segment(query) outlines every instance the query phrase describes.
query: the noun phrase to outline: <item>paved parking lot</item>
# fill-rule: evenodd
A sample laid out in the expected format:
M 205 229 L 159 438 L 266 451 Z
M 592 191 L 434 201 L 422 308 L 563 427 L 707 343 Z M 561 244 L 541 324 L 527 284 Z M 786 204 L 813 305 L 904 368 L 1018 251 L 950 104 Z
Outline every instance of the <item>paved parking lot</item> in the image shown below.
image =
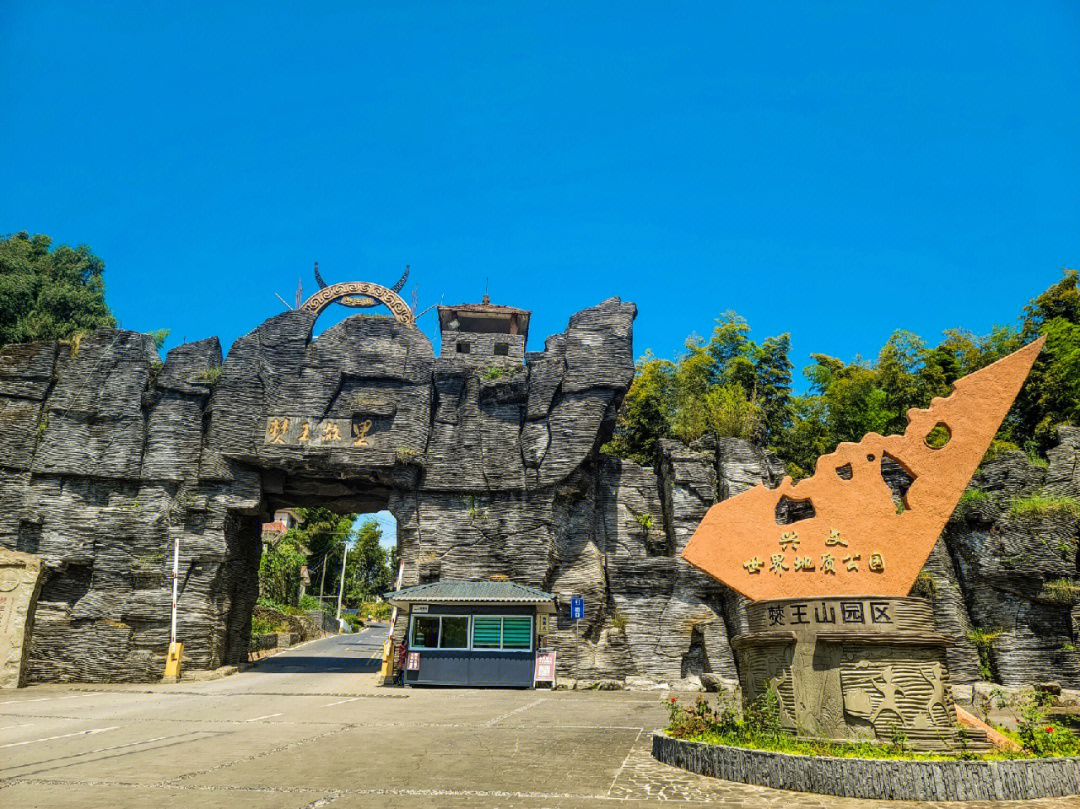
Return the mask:
M 718 781 L 659 764 L 649 754 L 649 733 L 664 722 L 665 711 L 657 694 L 630 692 L 574 692 L 380 688 L 374 679 L 381 634 L 378 629 L 319 641 L 266 660 L 252 670 L 223 680 L 170 686 L 34 687 L 0 695 L 0 807 L 157 807 L 180 802 L 187 806 L 279 809 L 372 807 L 574 809 L 602 806 L 648 807 L 663 805 L 845 809 L 916 804 L 879 803 L 784 792 Z M 1080 801 L 1058 799 L 1024 804 L 1041 807 L 1080 807 Z

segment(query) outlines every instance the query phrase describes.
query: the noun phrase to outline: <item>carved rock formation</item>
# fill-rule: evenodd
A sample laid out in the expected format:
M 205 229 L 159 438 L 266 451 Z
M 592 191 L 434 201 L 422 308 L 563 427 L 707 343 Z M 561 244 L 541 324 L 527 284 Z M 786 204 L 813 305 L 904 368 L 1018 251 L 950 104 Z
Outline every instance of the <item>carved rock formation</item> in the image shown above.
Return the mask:
M 180 538 L 179 634 L 190 670 L 238 662 L 247 654 L 261 548 L 259 526 L 277 506 L 326 506 L 343 512 L 388 509 L 396 516 L 407 586 L 435 578 L 479 579 L 499 574 L 560 596 L 559 627 L 550 640 L 559 653 L 560 676 L 589 680 L 695 681 L 703 673 L 734 680 L 737 666 L 728 639 L 746 630 L 745 599 L 686 563 L 679 555 L 709 507 L 761 483 L 777 486 L 784 472 L 776 456 L 737 439 L 707 437 L 690 447 L 664 440 L 654 469 L 600 454 L 633 374 L 632 305 L 613 298 L 576 315 L 517 371 L 491 379 L 457 356 L 436 357 L 424 334 L 389 317 L 353 316 L 312 339 L 313 313 L 289 312 L 271 319 L 235 342 L 223 364 L 216 338 L 179 346 L 161 364 L 148 335 L 102 329 L 74 346 L 45 343 L 0 348 L 0 545 L 41 557 L 44 571 L 27 664 L 29 681 L 151 680 L 161 676 L 169 638 L 171 556 L 174 538 Z M 990 602 L 1014 600 L 1015 576 L 1043 569 L 1017 558 L 1012 572 L 986 567 L 978 544 L 995 541 L 999 514 L 988 514 L 951 525 L 925 568 L 934 578 L 933 602 L 938 630 L 956 635 L 1003 620 Z M 994 667 L 1007 682 L 1055 679 L 1078 659 L 1063 648 L 1077 637 L 1068 606 L 1054 604 L 1051 625 L 1035 616 L 1024 625 L 1032 636 L 1002 634 L 993 642 Z M 990 491 L 1080 494 L 1076 437 L 1065 431 L 1048 470 L 1029 467 L 1024 457 L 994 461 L 975 480 Z M 966 638 L 948 658 L 954 683 L 977 678 L 980 652 Z M 1017 523 L 1008 536 L 1037 552 L 1043 541 Z M 570 594 L 585 596 L 586 617 L 575 626 L 567 612 Z M 1076 569 L 1059 556 L 1044 575 L 1076 578 Z M 1075 547 L 1076 529 L 1059 520 L 1050 529 Z M 1043 644 L 1028 664 L 1019 664 L 1032 643 Z M 1034 588 L 1028 603 L 1048 609 Z

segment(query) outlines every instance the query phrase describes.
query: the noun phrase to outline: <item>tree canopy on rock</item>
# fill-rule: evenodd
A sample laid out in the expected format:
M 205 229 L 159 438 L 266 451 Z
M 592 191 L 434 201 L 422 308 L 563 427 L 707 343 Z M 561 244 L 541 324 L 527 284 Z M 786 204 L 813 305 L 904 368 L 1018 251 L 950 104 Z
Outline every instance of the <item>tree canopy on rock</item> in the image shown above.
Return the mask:
M 694 334 L 686 341 L 684 353 L 674 361 L 657 359 L 649 350 L 637 363 L 635 379 L 620 409 L 615 435 L 605 450 L 645 465 L 653 464 L 660 438 L 677 438 L 689 443 L 707 433 L 743 438 L 774 450 L 787 464 L 789 473 L 797 478 L 812 475 L 817 457 L 833 451 L 840 442 L 860 440 L 866 433 L 897 434 L 906 430 L 908 409 L 927 407 L 934 397 L 950 395 L 952 382 L 1003 357 L 1045 333 L 1048 340 L 990 451 L 1022 450 L 1035 460 L 1055 443 L 1058 424 L 1080 425 L 1080 293 L 1077 270 L 1065 270 L 1062 279 L 1029 303 L 1016 326 L 999 326 L 982 336 L 960 329 L 947 330 L 935 348 L 908 330 L 895 331 L 872 362 L 857 358 L 851 363 L 822 354 L 811 354 L 813 363 L 803 370 L 810 387 L 804 395 L 792 395 L 789 335 L 770 337 L 758 344 L 749 338 L 750 326 L 732 311 L 719 318 L 708 342 Z
M 116 322 L 105 302 L 103 273 L 105 264 L 85 246 L 51 248 L 51 239 L 46 235 L 22 232 L 0 239 L 0 345 L 54 339 L 64 339 L 102 327 L 115 327 Z

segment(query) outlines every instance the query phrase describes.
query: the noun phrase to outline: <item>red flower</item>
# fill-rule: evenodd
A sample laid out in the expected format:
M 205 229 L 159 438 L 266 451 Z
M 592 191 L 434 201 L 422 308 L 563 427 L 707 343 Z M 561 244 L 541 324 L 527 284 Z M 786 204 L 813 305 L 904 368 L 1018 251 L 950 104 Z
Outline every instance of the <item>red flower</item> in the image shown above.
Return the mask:
M 1049 733 L 1053 733 L 1054 732 L 1054 728 L 1052 726 L 1048 726 L 1044 728 L 1045 732 Z
M 671 697 L 670 700 L 671 703 L 675 703 L 677 702 L 677 698 L 675 697 Z

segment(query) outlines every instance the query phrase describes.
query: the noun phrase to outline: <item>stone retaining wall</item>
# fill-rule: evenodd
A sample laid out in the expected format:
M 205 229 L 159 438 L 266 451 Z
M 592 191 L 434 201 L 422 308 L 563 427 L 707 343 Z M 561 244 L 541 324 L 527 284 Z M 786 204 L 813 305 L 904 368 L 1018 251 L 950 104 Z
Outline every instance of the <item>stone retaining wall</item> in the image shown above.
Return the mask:
M 653 735 L 652 755 L 659 761 L 697 773 L 726 780 L 780 789 L 868 799 L 933 801 L 1022 800 L 1080 794 L 1080 758 L 1026 759 L 987 761 L 929 761 L 815 757 L 746 749 L 677 740 L 657 730 Z

